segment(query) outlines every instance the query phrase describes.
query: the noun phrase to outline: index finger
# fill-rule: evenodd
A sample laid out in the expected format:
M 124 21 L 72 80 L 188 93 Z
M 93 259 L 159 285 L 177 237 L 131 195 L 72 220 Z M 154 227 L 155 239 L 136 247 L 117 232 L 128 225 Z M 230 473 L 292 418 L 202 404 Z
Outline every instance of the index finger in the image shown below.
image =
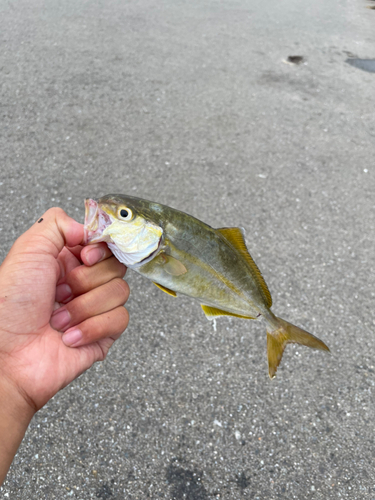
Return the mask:
M 100 242 L 100 243 L 84 246 L 81 252 L 80 258 L 85 265 L 89 267 L 108 258 L 112 256 L 112 253 L 105 242 Z

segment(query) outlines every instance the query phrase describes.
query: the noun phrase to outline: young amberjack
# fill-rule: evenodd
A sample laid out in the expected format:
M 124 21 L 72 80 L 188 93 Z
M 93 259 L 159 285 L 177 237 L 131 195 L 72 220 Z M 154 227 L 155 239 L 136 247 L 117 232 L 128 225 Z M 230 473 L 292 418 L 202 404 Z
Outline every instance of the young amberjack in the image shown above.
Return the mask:
M 213 319 L 219 316 L 232 316 L 248 319 L 264 319 L 266 323 L 268 361 L 270 378 L 274 377 L 287 343 L 296 343 L 323 350 L 329 351 L 328 347 L 316 337 L 276 316 L 271 312 L 272 298 L 267 286 L 258 268 L 247 250 L 244 235 L 244 230 L 240 228 L 224 228 L 216 229 L 187 214 L 164 205 L 125 195 L 107 195 L 97 201 L 86 199 L 85 231 L 86 243 L 105 241 L 118 260 L 154 282 L 156 286 L 170 295 L 184 294 L 198 300 L 207 318 Z

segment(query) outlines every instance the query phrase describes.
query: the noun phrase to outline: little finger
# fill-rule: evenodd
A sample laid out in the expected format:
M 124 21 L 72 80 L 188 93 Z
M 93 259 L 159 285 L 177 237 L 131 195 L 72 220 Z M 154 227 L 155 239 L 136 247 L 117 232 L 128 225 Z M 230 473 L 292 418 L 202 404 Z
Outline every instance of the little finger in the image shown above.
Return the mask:
M 71 328 L 64 333 L 62 337 L 64 344 L 70 347 L 76 347 L 91 344 L 100 340 L 110 338 L 114 342 L 122 333 L 126 328 L 128 324 L 129 318 L 128 310 L 121 306 L 97 316 L 92 317 Z

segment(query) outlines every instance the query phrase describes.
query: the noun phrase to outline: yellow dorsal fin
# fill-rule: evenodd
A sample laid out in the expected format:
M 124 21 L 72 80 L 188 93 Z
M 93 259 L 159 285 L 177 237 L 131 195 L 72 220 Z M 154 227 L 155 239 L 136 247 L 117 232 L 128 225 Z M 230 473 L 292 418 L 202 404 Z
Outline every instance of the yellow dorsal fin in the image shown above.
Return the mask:
M 243 257 L 249 265 L 252 271 L 254 277 L 258 283 L 263 293 L 266 304 L 269 308 L 272 306 L 272 298 L 268 288 L 262 275 L 260 271 L 249 253 L 248 249 L 247 249 L 244 237 L 244 229 L 235 227 L 233 228 L 223 228 L 217 229 L 226 239 Z
M 177 296 L 176 292 L 165 287 L 155 282 L 153 282 L 159 289 L 170 295 L 175 297 Z
M 202 308 L 205 314 L 208 319 L 213 319 L 220 316 L 232 316 L 245 319 L 256 319 L 253 317 L 240 315 L 222 310 L 220 309 L 205 305 L 201 305 Z

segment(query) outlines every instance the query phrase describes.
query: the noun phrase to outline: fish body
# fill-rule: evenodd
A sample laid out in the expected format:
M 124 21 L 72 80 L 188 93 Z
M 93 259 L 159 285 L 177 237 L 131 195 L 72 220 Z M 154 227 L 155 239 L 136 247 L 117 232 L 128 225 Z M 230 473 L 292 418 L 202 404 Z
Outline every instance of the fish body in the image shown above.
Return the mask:
M 114 254 L 120 261 L 152 281 L 165 292 L 171 295 L 183 294 L 198 299 L 206 316 L 210 319 L 224 315 L 235 316 L 248 319 L 265 318 L 267 330 L 267 345 L 270 377 L 274 377 L 286 343 L 295 342 L 324 350 L 330 350 L 324 343 L 312 335 L 276 317 L 271 311 L 272 299 L 267 286 L 258 268 L 251 257 L 246 247 L 243 228 L 227 228 L 215 229 L 201 221 L 185 213 L 164 205 L 133 197 L 122 195 L 109 195 L 96 200 L 86 200 L 86 215 L 85 220 L 86 242 L 106 241 Z
M 162 227 L 164 236 L 157 255 L 154 259 L 135 268 L 137 272 L 173 291 L 196 298 L 202 304 L 212 306 L 236 314 L 249 317 L 257 317 L 264 309 L 265 295 L 256 278 L 250 265 L 222 233 L 194 218 L 165 207 L 163 211 L 167 221 Z M 170 272 L 165 265 L 169 256 L 182 263 L 187 272 L 173 272 L 173 265 Z

